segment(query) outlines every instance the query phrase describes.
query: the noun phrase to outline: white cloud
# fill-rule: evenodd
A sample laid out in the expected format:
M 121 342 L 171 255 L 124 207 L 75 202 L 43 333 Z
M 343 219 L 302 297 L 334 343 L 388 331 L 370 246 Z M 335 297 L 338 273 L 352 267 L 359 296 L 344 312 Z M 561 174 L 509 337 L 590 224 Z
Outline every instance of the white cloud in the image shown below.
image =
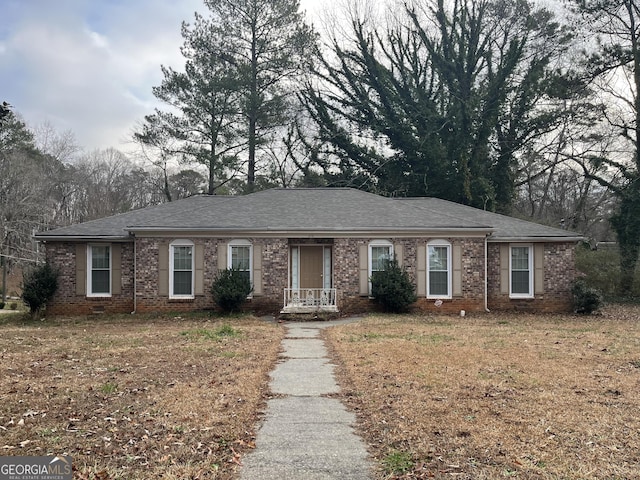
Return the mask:
M 134 125 L 152 112 L 157 103 L 150 90 L 162 81 L 160 65 L 169 65 L 179 69 L 184 64 L 179 50 L 182 43 L 180 31 L 182 21 L 192 22 L 194 11 L 206 11 L 201 0 L 1 0 L 0 5 L 0 85 L 0 101 L 6 100 L 33 126 L 48 120 L 57 130 L 72 130 L 82 147 L 88 149 L 113 147 L 126 150 Z M 311 0 L 304 0 L 303 10 L 315 5 Z
M 72 129 L 81 145 L 87 149 L 108 147 L 127 148 L 122 142 L 129 139 L 133 125 L 153 110 L 154 100 L 150 89 L 161 81 L 160 64 L 180 65 L 180 22 L 190 18 L 199 2 L 156 0 L 112 2 L 58 1 L 54 2 L 33 0 L 8 5 L 13 22 L 7 33 L 0 31 L 0 43 L 4 45 L 0 79 L 0 92 L 31 125 L 48 120 L 59 130 Z M 1 18 L 6 5 L 0 11 Z

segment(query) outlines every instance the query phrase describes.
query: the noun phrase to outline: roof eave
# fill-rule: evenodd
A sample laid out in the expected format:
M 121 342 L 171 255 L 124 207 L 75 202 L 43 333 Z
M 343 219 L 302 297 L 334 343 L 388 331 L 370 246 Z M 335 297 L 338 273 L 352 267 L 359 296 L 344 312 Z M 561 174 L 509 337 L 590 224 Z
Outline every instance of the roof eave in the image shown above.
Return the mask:
M 493 243 L 502 243 L 511 242 L 515 243 L 550 242 L 567 242 L 576 243 L 584 240 L 586 238 L 582 236 L 493 236 L 488 238 L 488 242 Z
M 406 234 L 412 235 L 419 234 L 444 233 L 449 232 L 459 234 L 489 235 L 496 230 L 489 227 L 378 227 L 374 228 L 368 227 L 364 228 L 318 228 L 314 229 L 302 228 L 279 229 L 267 227 L 263 228 L 254 228 L 232 227 L 225 228 L 193 227 L 170 228 L 164 227 L 128 227 L 126 230 L 133 234 L 187 232 L 221 234 L 239 234 L 257 236 L 268 234 L 270 236 L 278 235 L 283 236 L 300 235 L 337 234 L 344 235 L 353 234 L 357 235 L 383 233 Z
M 98 241 L 123 242 L 132 241 L 132 237 L 129 235 L 62 235 L 47 235 L 37 234 L 32 237 L 38 241 Z

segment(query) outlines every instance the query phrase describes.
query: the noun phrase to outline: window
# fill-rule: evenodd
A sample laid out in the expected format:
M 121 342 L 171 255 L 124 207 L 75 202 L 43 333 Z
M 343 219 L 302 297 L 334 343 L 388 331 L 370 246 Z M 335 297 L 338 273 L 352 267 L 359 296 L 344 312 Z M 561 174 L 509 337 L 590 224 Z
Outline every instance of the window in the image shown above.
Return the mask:
M 88 275 L 87 282 L 87 287 L 88 296 L 111 296 L 111 247 L 108 245 L 89 245 L 87 250 L 88 256 L 87 263 L 89 267 L 87 270 Z
M 368 267 L 369 287 L 369 294 L 371 291 L 371 284 L 370 279 L 374 272 L 383 271 L 385 266 L 385 261 L 391 260 L 393 257 L 393 246 L 391 242 L 383 240 L 377 240 L 369 243 L 369 263 Z
M 194 250 L 193 243 L 186 240 L 176 240 L 170 244 L 170 297 L 177 298 L 193 298 Z
M 531 245 L 523 245 L 513 246 L 510 246 L 510 296 L 516 298 L 529 298 L 533 297 L 533 250 Z
M 228 260 L 228 268 L 239 270 L 251 283 L 253 286 L 252 271 L 252 246 L 250 242 L 245 240 L 235 240 L 229 243 Z
M 451 298 L 451 247 L 448 242 L 440 241 L 430 242 L 427 247 L 427 298 Z

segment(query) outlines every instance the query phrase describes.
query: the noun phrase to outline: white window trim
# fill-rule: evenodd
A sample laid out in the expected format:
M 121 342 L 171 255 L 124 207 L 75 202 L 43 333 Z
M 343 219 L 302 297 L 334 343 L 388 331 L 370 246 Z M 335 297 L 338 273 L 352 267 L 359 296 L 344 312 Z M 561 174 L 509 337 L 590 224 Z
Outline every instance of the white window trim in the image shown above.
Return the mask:
M 179 239 L 171 242 L 169 246 L 169 299 L 191 299 L 195 298 L 194 292 L 195 270 L 195 248 L 194 241 Z M 188 246 L 192 247 L 191 282 L 191 294 L 174 294 L 174 247 L 183 247 Z
M 112 297 L 112 264 L 113 250 L 111 244 L 89 244 L 87 250 L 87 297 Z M 93 270 L 92 263 L 93 247 L 109 247 L 109 293 L 92 293 L 92 274 Z
M 452 248 L 450 242 L 443 240 L 432 240 L 427 243 L 426 259 L 427 263 L 426 268 L 427 299 L 452 299 Z M 446 247 L 447 251 L 447 295 L 436 295 L 430 294 L 430 262 L 429 247 Z
M 332 288 L 333 282 L 333 264 L 332 259 L 333 251 L 332 247 L 328 246 L 323 246 L 323 288 L 328 289 Z
M 373 272 L 372 269 L 372 247 L 389 247 L 390 257 L 394 259 L 394 255 L 393 242 L 386 240 L 374 240 L 368 243 L 368 290 L 370 296 L 372 291 L 371 278 Z
M 249 276 L 252 288 L 254 284 L 253 269 L 253 244 L 249 240 L 243 239 L 236 239 L 229 242 L 227 246 L 227 268 L 230 269 L 232 268 L 232 247 L 249 247 Z M 251 298 L 254 292 L 252 291 L 247 298 Z
M 298 246 L 292 246 L 290 249 L 290 260 L 291 264 L 290 268 L 291 276 L 290 284 L 292 289 L 299 289 L 299 259 L 300 251 Z
M 534 251 L 533 244 L 509 244 L 509 294 L 510 298 L 519 299 L 530 298 L 534 298 Z M 512 263 L 512 249 L 515 248 L 528 248 L 528 260 L 529 282 L 529 293 L 512 293 L 512 274 L 513 270 Z

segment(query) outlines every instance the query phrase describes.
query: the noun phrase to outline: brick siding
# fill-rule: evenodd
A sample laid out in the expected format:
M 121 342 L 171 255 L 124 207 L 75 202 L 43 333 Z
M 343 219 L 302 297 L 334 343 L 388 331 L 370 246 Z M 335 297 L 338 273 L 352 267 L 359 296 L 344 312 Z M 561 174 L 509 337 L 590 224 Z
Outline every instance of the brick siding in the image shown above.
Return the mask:
M 198 310 L 216 310 L 210 291 L 213 280 L 217 272 L 219 246 L 228 243 L 229 239 L 193 237 L 141 238 L 134 240 L 137 257 L 135 280 L 137 292 L 135 307 L 136 312 L 182 312 Z M 340 312 L 347 314 L 376 310 L 377 306 L 370 298 L 360 295 L 360 246 L 369 244 L 373 238 L 300 239 L 276 238 L 249 238 L 254 247 L 260 245 L 262 253 L 262 295 L 255 295 L 246 302 L 245 309 L 260 314 L 264 313 L 277 314 L 283 306 L 283 291 L 289 284 L 289 244 L 332 244 L 333 264 L 333 280 Z M 488 248 L 488 301 L 490 310 L 566 311 L 571 308 L 570 288 L 575 275 L 573 243 L 548 243 L 544 245 L 544 292 L 533 299 L 515 300 L 500 292 L 500 257 L 499 244 L 489 243 Z M 133 243 L 122 243 L 122 277 L 121 294 L 106 298 L 93 298 L 76 294 L 76 244 L 72 242 L 46 242 L 46 258 L 60 269 L 59 289 L 47 308 L 48 312 L 55 315 L 128 312 L 134 311 L 133 289 L 134 281 Z M 192 299 L 171 299 L 166 295 L 159 295 L 159 244 L 165 245 L 178 238 L 190 240 L 196 245 L 204 245 L 203 293 Z M 461 277 L 461 295 L 442 301 L 442 305 L 436 306 L 435 301 L 421 296 L 414 306 L 414 310 L 426 312 L 458 313 L 461 309 L 471 313 L 484 311 L 484 238 L 445 238 L 454 246 L 460 246 L 462 254 Z M 431 238 L 393 238 L 393 244 L 402 246 L 402 263 L 415 284 L 418 273 L 417 254 L 419 246 L 424 246 Z
M 511 299 L 508 294 L 501 293 L 500 280 L 501 261 L 500 256 L 500 244 L 490 243 L 488 247 L 488 305 L 490 310 L 502 311 L 509 310 L 536 312 L 567 312 L 572 310 L 572 304 L 571 287 L 576 275 L 575 264 L 575 243 L 544 243 L 544 266 L 543 293 L 536 293 L 532 299 Z
M 70 242 L 46 242 L 46 258 L 48 262 L 59 269 L 58 288 L 52 300 L 48 302 L 46 309 L 48 315 L 87 315 L 97 313 L 128 313 L 133 311 L 133 243 L 120 243 L 122 264 L 121 271 L 121 293 L 110 297 L 90 297 L 76 294 L 76 243 Z

